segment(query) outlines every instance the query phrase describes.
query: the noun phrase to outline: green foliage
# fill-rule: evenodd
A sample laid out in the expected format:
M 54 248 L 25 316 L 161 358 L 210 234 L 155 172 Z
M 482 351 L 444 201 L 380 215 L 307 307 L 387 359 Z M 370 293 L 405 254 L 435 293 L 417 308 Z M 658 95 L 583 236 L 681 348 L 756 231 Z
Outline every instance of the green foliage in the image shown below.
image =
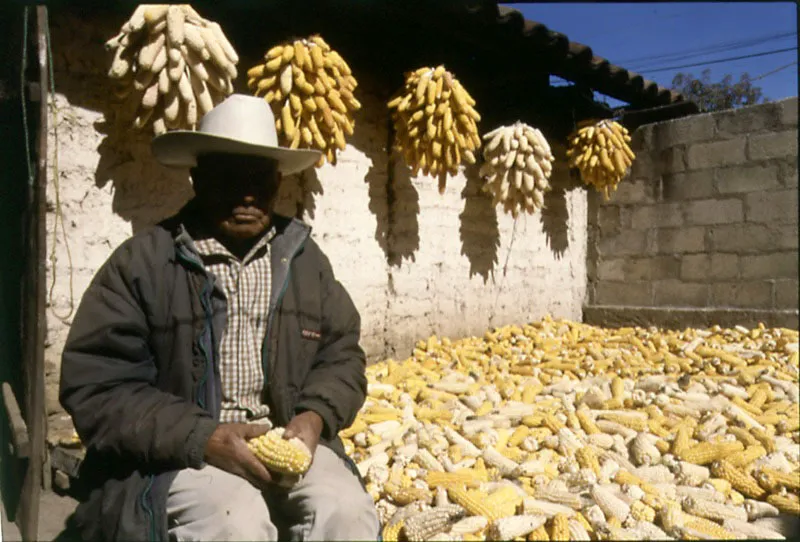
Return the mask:
M 700 78 L 696 78 L 690 73 L 677 73 L 672 82 L 672 89 L 681 93 L 689 99 L 696 102 L 702 111 L 709 112 L 735 108 L 766 102 L 769 98 L 763 97 L 761 88 L 753 85 L 748 73 L 743 73 L 738 82 L 734 84 L 732 76 L 728 74 L 720 82 L 712 82 L 710 76 L 711 69 L 706 69 L 702 73 Z

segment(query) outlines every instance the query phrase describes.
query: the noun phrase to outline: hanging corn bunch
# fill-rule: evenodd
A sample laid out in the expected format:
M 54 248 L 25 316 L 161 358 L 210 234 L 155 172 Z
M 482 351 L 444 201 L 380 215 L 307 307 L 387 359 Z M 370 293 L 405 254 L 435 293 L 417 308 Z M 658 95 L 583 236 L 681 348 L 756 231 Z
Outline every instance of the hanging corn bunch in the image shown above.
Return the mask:
M 569 147 L 566 153 L 570 160 L 570 166 L 579 170 L 584 184 L 591 185 L 603 193 L 605 199 L 608 200 L 610 192 L 614 192 L 630 166 L 635 156 L 628 144 L 631 139 L 626 128 L 614 121 L 603 120 L 597 123 L 586 123 L 575 132 L 569 136 Z
M 509 126 L 502 126 L 484 135 L 485 144 L 483 153 L 485 161 L 482 165 L 480 171 L 481 176 L 488 179 L 482 190 L 492 194 L 494 205 L 503 204 L 505 212 L 511 214 L 516 218 L 520 210 L 532 214 L 535 210 L 543 207 L 544 193 L 550 189 L 549 178 L 552 172 L 552 163 L 554 159 L 549 146 L 541 131 L 521 122 L 517 122 Z
M 286 145 L 292 148 L 312 148 L 323 152 L 316 166 L 320 166 L 327 160 L 330 164 L 336 165 L 336 151 L 345 150 L 346 138 L 353 135 L 355 122 L 351 114 L 362 107 L 354 95 L 357 82 L 345 60 L 319 36 L 315 36 L 275 46 L 265 54 L 265 63 L 254 66 L 248 72 L 248 86 L 256 96 L 263 96 L 272 108 L 276 119 L 276 127 Z
M 141 129 L 151 127 L 156 135 L 171 129 L 194 129 L 200 118 L 233 91 L 232 81 L 237 75 L 238 55 L 217 23 L 203 19 L 189 4 L 175 5 L 153 4 L 137 6 L 131 18 L 121 27 L 120 33 L 105 44 L 106 49 L 115 53 L 107 76 L 117 82 L 116 95 L 123 99 L 133 96 L 140 101 L 133 127 Z
M 457 175 L 459 165 L 465 160 L 472 165 L 476 162 L 474 153 L 481 145 L 476 123 L 481 117 L 473 107 L 477 104 L 453 75 L 441 65 L 435 68 L 424 67 L 406 74 L 405 85 L 388 104 L 394 123 L 396 148 L 403 153 L 406 161 L 416 175 L 421 171 L 424 175 L 439 176 L 439 193 L 444 193 L 447 174 Z

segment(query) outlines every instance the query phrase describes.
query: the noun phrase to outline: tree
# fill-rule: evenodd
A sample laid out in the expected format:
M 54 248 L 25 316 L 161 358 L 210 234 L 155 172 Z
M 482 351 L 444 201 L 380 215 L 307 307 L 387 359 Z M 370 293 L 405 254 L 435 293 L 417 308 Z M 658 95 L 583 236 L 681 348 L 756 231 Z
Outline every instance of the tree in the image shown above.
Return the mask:
M 711 69 L 707 69 L 702 72 L 700 79 L 696 78 L 690 73 L 679 73 L 674 76 L 672 83 L 672 89 L 681 93 L 687 98 L 697 103 L 701 110 L 707 112 L 717 111 L 762 103 L 769 100 L 762 95 L 761 87 L 754 86 L 750 77 L 746 72 L 741 75 L 738 83 L 732 83 L 732 77 L 729 73 L 720 82 L 712 82 L 710 76 Z

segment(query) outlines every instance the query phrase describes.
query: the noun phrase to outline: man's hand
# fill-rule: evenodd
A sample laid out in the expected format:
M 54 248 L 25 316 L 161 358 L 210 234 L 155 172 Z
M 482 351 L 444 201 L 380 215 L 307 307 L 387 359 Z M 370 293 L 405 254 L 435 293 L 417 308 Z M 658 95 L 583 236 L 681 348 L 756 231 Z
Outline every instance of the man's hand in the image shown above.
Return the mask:
M 218 425 L 206 444 L 204 455 L 204 460 L 211 465 L 248 480 L 252 485 L 261 490 L 267 489 L 272 482 L 272 477 L 266 468 L 249 449 L 246 443 L 249 439 L 265 434 L 269 426 L 231 423 Z
M 323 423 L 322 419 L 316 412 L 310 411 L 305 411 L 293 417 L 286 427 L 283 435 L 284 439 L 288 439 L 297 437 L 305 443 L 313 456 L 317 447 L 323 427 Z

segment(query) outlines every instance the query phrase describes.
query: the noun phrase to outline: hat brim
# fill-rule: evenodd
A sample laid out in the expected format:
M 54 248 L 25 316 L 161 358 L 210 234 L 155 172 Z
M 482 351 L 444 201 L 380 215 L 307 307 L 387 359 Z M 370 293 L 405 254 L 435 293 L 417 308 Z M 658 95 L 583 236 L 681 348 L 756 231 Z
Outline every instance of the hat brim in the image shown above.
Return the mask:
M 182 130 L 164 133 L 152 140 L 152 150 L 155 157 L 159 162 L 167 166 L 182 167 L 196 167 L 196 156 L 206 153 L 220 153 L 266 157 L 277 161 L 279 171 L 284 174 L 296 173 L 312 166 L 318 161 L 322 153 L 316 150 L 304 149 L 291 149 L 251 144 L 243 141 L 195 131 Z

